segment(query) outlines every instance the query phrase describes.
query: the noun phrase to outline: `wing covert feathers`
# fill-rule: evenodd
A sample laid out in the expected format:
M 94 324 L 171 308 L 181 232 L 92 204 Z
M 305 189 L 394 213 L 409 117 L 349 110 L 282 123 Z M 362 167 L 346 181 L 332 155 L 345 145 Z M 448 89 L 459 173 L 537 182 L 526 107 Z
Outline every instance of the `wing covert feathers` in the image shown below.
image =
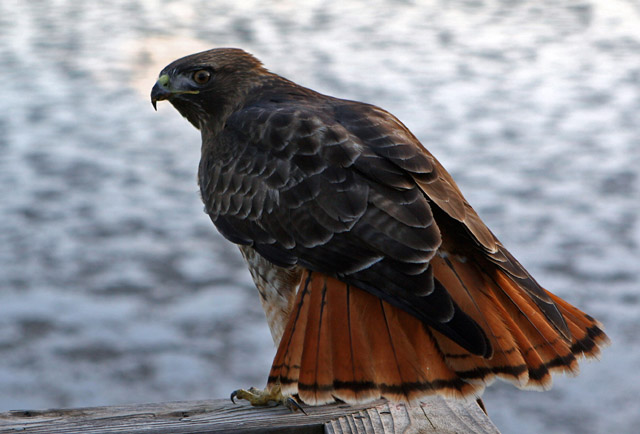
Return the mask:
M 284 394 L 297 394 L 302 401 L 311 405 L 319 405 L 339 400 L 349 403 L 369 402 L 383 397 L 395 401 L 415 401 L 434 393 L 456 398 L 476 398 L 496 377 L 509 381 L 520 388 L 545 389 L 551 387 L 551 374 L 555 372 L 578 373 L 577 357 L 598 357 L 599 349 L 609 341 L 597 321 L 551 293 L 546 292 L 562 314 L 572 335 L 570 342 L 551 325 L 533 301 L 501 270 L 490 276 L 480 268 L 448 256 L 438 255 L 432 261 L 435 277 L 447 290 L 456 302 L 483 330 L 494 350 L 490 358 L 474 355 L 412 315 L 363 290 L 323 274 L 306 270 L 297 293 L 294 307 L 276 354 L 268 381 L 268 388 L 279 383 Z

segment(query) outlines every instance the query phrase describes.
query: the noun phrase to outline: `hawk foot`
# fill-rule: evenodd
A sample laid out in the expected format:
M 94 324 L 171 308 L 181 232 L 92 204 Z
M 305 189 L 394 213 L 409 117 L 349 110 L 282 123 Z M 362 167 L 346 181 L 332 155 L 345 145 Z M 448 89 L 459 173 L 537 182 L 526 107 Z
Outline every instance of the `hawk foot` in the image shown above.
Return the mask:
M 235 398 L 246 400 L 253 406 L 272 406 L 283 405 L 293 412 L 300 411 L 306 415 L 306 412 L 294 398 L 290 396 L 286 396 L 282 394 L 280 386 L 275 386 L 269 389 L 259 389 L 252 387 L 247 390 L 243 389 L 234 390 L 231 394 L 231 401 L 235 404 Z

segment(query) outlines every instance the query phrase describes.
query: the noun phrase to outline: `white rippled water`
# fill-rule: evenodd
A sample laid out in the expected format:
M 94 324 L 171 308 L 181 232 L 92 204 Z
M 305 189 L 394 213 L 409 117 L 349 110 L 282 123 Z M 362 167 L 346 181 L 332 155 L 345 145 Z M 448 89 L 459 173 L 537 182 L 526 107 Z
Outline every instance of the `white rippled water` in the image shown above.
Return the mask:
M 543 285 L 602 320 L 613 341 L 598 363 L 585 363 L 578 378 L 559 378 L 549 393 L 524 392 L 502 383 L 491 386 L 484 395 L 492 419 L 504 433 L 576 433 L 633 432 L 640 424 L 640 374 L 640 218 L 640 6 L 636 0 L 516 1 L 479 0 L 455 1 L 277 1 L 28 1 L 7 0 L 0 3 L 0 341 L 0 410 L 97 405 L 224 397 L 237 387 L 264 384 L 274 350 L 255 291 L 236 249 L 219 236 L 202 210 L 195 181 L 200 135 L 166 103 L 153 112 L 148 95 L 161 67 L 177 57 L 216 46 L 236 46 L 256 54 L 270 69 L 318 91 L 383 106 L 404 121 L 452 173 L 474 207 L 506 245 Z

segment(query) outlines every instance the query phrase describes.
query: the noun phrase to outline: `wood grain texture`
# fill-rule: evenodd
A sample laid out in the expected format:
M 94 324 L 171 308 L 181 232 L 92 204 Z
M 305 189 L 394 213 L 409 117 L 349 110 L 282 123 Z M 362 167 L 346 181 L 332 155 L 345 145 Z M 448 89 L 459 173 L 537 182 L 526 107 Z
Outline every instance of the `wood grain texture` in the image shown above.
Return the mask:
M 329 434 L 392 434 L 399 433 L 408 434 L 439 433 L 468 433 L 477 434 L 500 433 L 497 429 L 475 403 L 463 403 L 456 401 L 451 401 L 440 398 L 435 398 L 417 406 L 409 407 L 404 404 L 387 403 L 358 411 L 327 422 L 325 426 L 325 432 Z
M 225 400 L 195 401 L 69 409 L 58 409 L 39 411 L 23 410 L 0 413 L 0 434 L 21 433 L 73 434 L 110 433 L 144 434 L 281 433 L 299 434 L 316 433 L 348 434 L 393 433 L 500 433 L 488 417 L 473 402 L 451 401 L 435 396 L 427 400 L 420 406 L 408 407 L 403 404 L 388 403 L 380 401 L 365 405 L 353 406 L 335 404 L 318 407 L 304 407 L 308 415 L 293 413 L 283 407 L 255 408 L 243 404 L 235 405 Z

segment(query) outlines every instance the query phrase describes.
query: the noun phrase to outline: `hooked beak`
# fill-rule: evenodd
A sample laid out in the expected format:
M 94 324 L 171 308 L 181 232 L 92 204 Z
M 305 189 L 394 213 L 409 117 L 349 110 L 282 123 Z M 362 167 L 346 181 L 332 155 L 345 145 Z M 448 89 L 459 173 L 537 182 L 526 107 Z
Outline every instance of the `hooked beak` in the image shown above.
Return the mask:
M 189 89 L 187 90 L 180 90 L 180 86 L 178 84 L 177 88 L 172 88 L 168 74 L 162 74 L 158 79 L 156 83 L 152 89 L 151 96 L 151 102 L 154 108 L 157 111 L 156 105 L 157 101 L 167 100 L 171 97 L 176 95 L 191 94 L 198 94 L 201 92 L 198 90 Z
M 162 74 L 158 79 L 151 91 L 151 102 L 155 110 L 157 111 L 156 105 L 157 101 L 166 100 L 171 96 L 173 92 L 169 89 L 169 78 L 168 74 Z

